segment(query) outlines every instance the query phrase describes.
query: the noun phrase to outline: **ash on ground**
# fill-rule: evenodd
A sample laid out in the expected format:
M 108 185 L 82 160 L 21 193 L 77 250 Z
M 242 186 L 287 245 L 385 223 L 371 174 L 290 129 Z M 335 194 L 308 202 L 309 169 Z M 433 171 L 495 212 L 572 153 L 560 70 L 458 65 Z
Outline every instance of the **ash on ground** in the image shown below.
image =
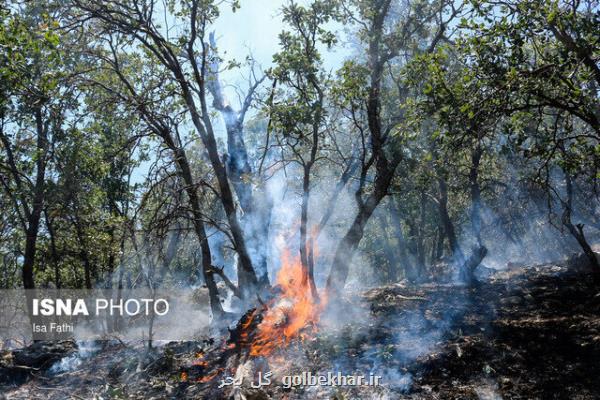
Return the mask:
M 5 352 L 0 360 L 0 399 L 177 399 L 182 398 L 289 399 L 600 399 L 600 287 L 589 270 L 572 262 L 550 264 L 507 268 L 493 273 L 475 287 L 469 288 L 446 283 L 430 283 L 419 285 L 395 284 L 352 294 L 340 302 L 342 308 L 323 315 L 322 326 L 315 337 L 291 345 L 282 353 L 261 361 L 246 359 L 243 365 L 248 376 L 255 376 L 258 369 L 272 371 L 271 384 L 255 389 L 249 385 L 217 387 L 229 373 L 226 369 L 213 376 L 216 366 L 211 366 L 223 345 L 221 338 L 207 338 L 198 342 L 168 343 L 149 350 L 142 345 L 107 342 L 96 348 L 93 354 L 77 359 L 75 367 L 58 370 L 56 356 L 50 365 L 39 365 L 33 368 L 16 368 L 13 354 Z M 337 386 L 285 387 L 281 377 L 310 371 L 314 375 L 340 371 L 346 374 L 382 375 L 382 386 Z M 234 367 L 229 360 L 226 368 L 241 369 L 240 359 Z M 71 348 L 65 357 L 75 358 Z

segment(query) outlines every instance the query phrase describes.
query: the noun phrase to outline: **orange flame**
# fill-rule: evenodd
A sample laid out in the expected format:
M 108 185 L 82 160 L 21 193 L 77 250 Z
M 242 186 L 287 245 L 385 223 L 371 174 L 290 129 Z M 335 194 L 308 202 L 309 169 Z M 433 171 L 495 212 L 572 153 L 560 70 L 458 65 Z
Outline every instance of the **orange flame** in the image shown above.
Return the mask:
M 222 369 L 220 368 L 215 371 L 214 371 L 209 374 L 202 377 L 197 378 L 197 382 L 201 383 L 205 383 L 209 382 L 222 372 Z
M 302 340 L 307 338 L 306 332 L 314 332 L 325 303 L 324 295 L 319 301 L 314 300 L 306 274 L 299 257 L 292 257 L 288 249 L 283 251 L 281 267 L 277 275 L 276 283 L 281 292 L 267 307 L 262 320 L 257 328 L 257 332 L 251 345 L 250 352 L 251 356 L 267 356 L 271 354 L 277 349 L 287 346 L 291 341 L 297 338 Z

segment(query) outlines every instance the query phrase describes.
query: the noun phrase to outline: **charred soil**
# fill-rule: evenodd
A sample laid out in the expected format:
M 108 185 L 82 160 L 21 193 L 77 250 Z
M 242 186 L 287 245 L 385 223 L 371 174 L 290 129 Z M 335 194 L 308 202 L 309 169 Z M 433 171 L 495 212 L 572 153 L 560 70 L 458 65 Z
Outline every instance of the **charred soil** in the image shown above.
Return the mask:
M 591 399 L 600 398 L 600 288 L 588 270 L 564 263 L 510 268 L 495 273 L 473 288 L 444 283 L 430 283 L 419 285 L 396 284 L 353 293 L 321 317 L 321 324 L 315 336 L 299 341 L 264 359 L 251 356 L 218 338 L 195 342 L 169 343 L 150 351 L 128 344 L 107 342 L 94 354 L 81 360 L 74 369 L 61 372 L 40 368 L 28 370 L 19 367 L 18 379 L 9 379 L 14 360 L 5 352 L 2 362 L 4 381 L 0 396 L 10 399 L 64 398 L 91 399 L 160 399 L 183 398 L 288 399 Z M 382 375 L 382 386 L 337 386 L 285 387 L 281 377 L 309 371 L 314 375 L 340 371 L 346 374 Z M 248 385 L 219 387 L 225 376 L 254 378 L 258 371 L 272 371 L 271 385 L 253 389 Z

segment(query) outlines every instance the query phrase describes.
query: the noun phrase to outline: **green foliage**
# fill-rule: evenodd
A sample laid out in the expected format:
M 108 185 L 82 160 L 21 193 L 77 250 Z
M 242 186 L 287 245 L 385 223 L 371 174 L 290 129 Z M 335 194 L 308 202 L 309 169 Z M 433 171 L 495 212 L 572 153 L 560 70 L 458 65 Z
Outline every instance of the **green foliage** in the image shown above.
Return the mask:
M 521 210 L 502 206 L 507 192 L 524 178 L 532 179 L 554 198 L 564 191 L 556 176 L 571 175 L 579 189 L 580 203 L 594 204 L 600 161 L 600 71 L 600 19 L 596 2 L 473 0 L 462 5 L 432 1 L 392 2 L 367 0 L 339 1 L 316 0 L 302 3 L 288 2 L 280 11 L 286 28 L 278 35 L 279 47 L 266 74 L 270 90 L 258 89 L 249 100 L 263 107 L 247 119 L 244 138 L 253 164 L 261 164 L 261 154 L 275 164 L 318 165 L 310 174 L 312 188 L 326 188 L 320 196 L 326 199 L 348 165 L 355 165 L 346 184 L 352 201 L 369 196 L 387 161 L 400 159 L 382 207 L 397 208 L 397 220 L 387 214 L 366 226 L 362 246 L 367 258 L 386 270 L 383 274 L 360 270 L 361 277 L 392 277 L 394 249 L 405 245 L 411 260 L 432 261 L 440 230 L 441 180 L 448 186 L 448 213 L 460 236 L 468 237 L 472 154 L 482 151 L 478 174 L 484 204 L 495 213 L 516 219 Z M 243 71 L 252 61 L 220 60 L 206 42 L 211 28 L 225 6 L 236 12 L 244 3 L 237 1 L 166 1 L 167 19 L 152 16 L 151 2 L 117 2 L 78 1 L 70 10 L 60 3 L 4 3 L 0 10 L 0 112 L 3 140 L 0 150 L 2 216 L 0 220 L 0 255 L 11 278 L 2 281 L 5 286 L 17 284 L 26 235 L 23 222 L 26 208 L 32 205 L 39 161 L 45 161 L 43 212 L 35 267 L 37 283 L 50 284 L 58 271 L 64 286 L 82 286 L 84 261 L 91 264 L 96 282 L 109 281 L 121 266 L 136 276 L 159 264 L 174 225 L 186 233 L 193 226 L 188 207 L 181 202 L 183 187 L 170 145 L 156 138 L 156 130 L 168 129 L 189 156 L 207 224 L 216 232 L 226 230 L 213 170 L 206 159 L 204 146 L 190 120 L 188 96 L 199 105 L 199 117 L 210 121 L 219 115 L 205 87 L 212 77 L 202 77 L 184 95 L 181 82 L 196 75 L 192 59 L 203 69 L 212 63 L 227 71 Z M 181 249 L 170 268 L 173 280 L 193 276 L 199 263 L 197 243 L 183 234 Z M 324 51 L 349 47 L 350 54 L 336 72 L 323 70 Z M 47 143 L 37 140 L 36 111 L 47 128 Z M 263 177 L 246 175 L 239 179 L 260 191 Z M 343 44 L 332 27 L 343 23 L 348 35 Z M 229 258 L 233 253 L 225 239 L 214 245 Z M 219 156 L 224 158 L 229 138 L 218 138 Z M 342 215 L 336 226 L 347 226 L 353 215 Z M 442 253 L 448 255 L 447 239 L 442 238 Z M 595 213 L 583 213 L 589 220 L 598 221 Z M 404 245 L 396 236 L 399 231 L 406 237 Z M 152 38 L 152 32 L 164 33 L 164 38 Z M 11 173 L 10 151 L 17 173 Z M 190 46 L 193 31 L 200 38 Z M 371 134 L 379 126 L 381 137 Z

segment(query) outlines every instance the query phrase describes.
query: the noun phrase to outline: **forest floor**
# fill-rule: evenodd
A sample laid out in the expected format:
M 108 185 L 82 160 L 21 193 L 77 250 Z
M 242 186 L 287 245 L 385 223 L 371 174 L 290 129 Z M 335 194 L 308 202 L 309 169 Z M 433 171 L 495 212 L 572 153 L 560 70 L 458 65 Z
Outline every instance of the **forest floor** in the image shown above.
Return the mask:
M 220 377 L 203 384 L 187 377 L 198 364 L 198 354 L 219 350 L 219 341 L 208 339 L 203 342 L 170 343 L 150 352 L 134 346 L 108 341 L 91 356 L 81 358 L 71 370 L 58 373 L 35 373 L 23 382 L 0 385 L 0 399 L 169 399 L 173 398 L 302 399 L 600 399 L 600 286 L 593 283 L 587 268 L 565 263 L 510 268 L 494 273 L 474 289 L 449 284 L 431 283 L 415 286 L 398 284 L 357 292 L 340 302 L 343 306 L 324 315 L 317 335 L 301 344 L 292 345 L 281 354 L 268 360 L 268 368 L 274 372 L 271 385 L 253 389 L 248 386 L 218 388 Z M 283 374 L 298 374 L 309 371 L 313 374 L 342 371 L 346 374 L 375 373 L 382 376 L 382 386 L 341 387 L 321 386 L 285 388 L 281 381 Z

